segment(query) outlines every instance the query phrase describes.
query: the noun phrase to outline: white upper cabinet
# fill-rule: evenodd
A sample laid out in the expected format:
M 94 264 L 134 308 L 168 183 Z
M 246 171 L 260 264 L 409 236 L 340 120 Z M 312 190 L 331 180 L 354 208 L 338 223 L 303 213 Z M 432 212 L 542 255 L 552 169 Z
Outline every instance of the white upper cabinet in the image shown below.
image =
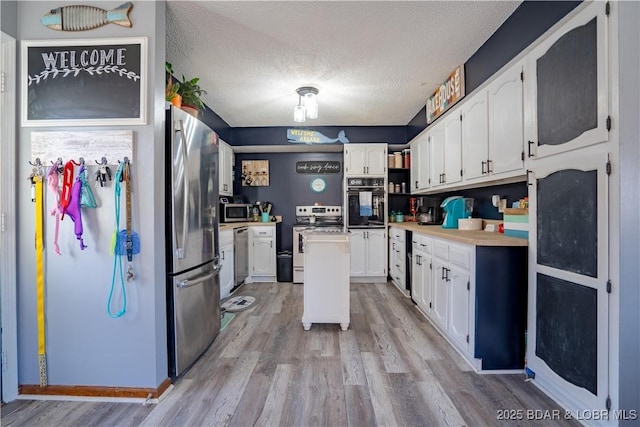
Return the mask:
M 487 90 L 489 107 L 489 154 L 486 170 L 488 174 L 499 175 L 515 171 L 522 171 L 524 167 L 523 116 L 523 96 L 522 63 L 517 63 L 490 84 Z
M 450 184 L 460 182 L 462 178 L 461 169 L 462 171 L 462 129 L 460 113 L 460 108 L 450 114 L 445 118 L 443 123 L 444 127 L 444 175 L 443 180 L 445 184 Z
M 371 144 L 346 144 L 344 150 L 344 172 L 345 176 L 385 176 L 387 172 L 387 144 L 379 143 L 373 143 Z
M 607 24 L 606 10 L 609 2 L 593 2 L 556 31 L 528 55 L 524 73 L 525 97 L 525 139 L 527 143 L 526 156 L 536 159 L 608 141 L 608 92 L 607 88 L 608 76 L 606 28 Z
M 487 88 L 477 93 L 462 105 L 462 117 L 463 172 L 465 181 L 486 181 L 520 174 L 524 174 L 523 144 L 523 99 L 522 64 L 519 62 L 494 80 Z
M 431 129 L 429 133 L 430 138 L 429 141 L 431 150 L 430 175 L 430 187 L 437 187 L 458 182 L 461 180 L 461 166 L 462 158 L 461 154 L 462 146 L 462 133 L 460 117 L 460 110 L 453 111 Z
M 489 158 L 489 141 L 487 93 L 484 89 L 465 102 L 461 108 L 463 117 L 462 125 L 463 157 L 463 174 L 465 180 L 471 180 L 485 177 L 487 173 L 487 162 Z
M 219 142 L 219 195 L 226 196 L 233 196 L 233 177 L 234 157 L 232 147 L 220 139 Z
M 411 153 L 412 157 L 411 168 L 411 187 L 410 189 L 412 193 L 420 192 L 422 190 L 429 188 L 430 154 L 429 133 L 423 133 L 418 135 L 411 144 Z
M 445 182 L 444 179 L 444 173 L 445 139 L 443 122 L 439 121 L 429 132 L 430 158 L 430 183 L 431 187 L 436 187 L 443 186 Z

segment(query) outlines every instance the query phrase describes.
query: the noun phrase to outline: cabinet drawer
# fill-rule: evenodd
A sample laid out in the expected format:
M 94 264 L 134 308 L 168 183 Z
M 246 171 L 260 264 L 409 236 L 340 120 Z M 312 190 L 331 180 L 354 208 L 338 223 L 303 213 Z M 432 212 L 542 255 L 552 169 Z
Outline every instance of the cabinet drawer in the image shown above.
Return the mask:
M 441 241 L 434 241 L 433 244 L 433 255 L 443 260 L 449 260 L 449 246 L 448 244 Z
M 219 232 L 219 246 L 222 247 L 228 245 L 233 245 L 233 230 L 227 230 Z
M 469 249 L 461 247 L 451 245 L 449 248 L 449 254 L 450 262 L 453 264 L 468 270 L 470 266 L 470 253 Z
M 412 239 L 412 247 L 417 250 L 430 254 L 432 253 L 432 240 L 426 236 L 414 233 Z
M 265 226 L 252 226 L 254 227 L 249 227 L 251 231 L 251 235 L 254 237 L 272 237 L 274 232 L 275 227 L 271 226 L 263 227 Z
M 405 230 L 399 228 L 393 227 L 392 227 L 390 231 L 391 237 L 394 240 L 400 242 L 405 242 L 405 237 L 406 233 Z

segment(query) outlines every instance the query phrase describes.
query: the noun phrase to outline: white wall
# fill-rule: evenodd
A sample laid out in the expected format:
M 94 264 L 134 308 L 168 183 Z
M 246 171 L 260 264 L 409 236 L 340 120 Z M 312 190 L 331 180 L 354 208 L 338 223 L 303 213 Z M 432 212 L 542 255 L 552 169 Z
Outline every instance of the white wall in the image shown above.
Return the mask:
M 166 325 L 164 262 L 164 96 L 165 2 L 137 1 L 130 16 L 134 26 L 130 29 L 110 24 L 94 30 L 79 32 L 61 32 L 48 29 L 40 23 L 40 18 L 53 8 L 77 3 L 77 1 L 57 1 L 53 2 L 18 2 L 18 41 L 27 40 L 133 37 L 148 36 L 148 125 L 137 126 L 64 128 L 70 130 L 132 129 L 135 135 L 132 167 L 134 227 L 141 237 L 141 253 L 134 257 L 136 280 L 127 284 L 128 309 L 125 315 L 117 320 L 107 316 L 106 307 L 111 281 L 113 258 L 108 253 L 109 241 L 114 222 L 113 201 L 113 185 L 107 189 L 93 189 L 102 206 L 84 216 L 86 250 L 80 251 L 72 229 L 72 222 L 66 219 L 61 223 L 60 238 L 61 256 L 54 255 L 52 248 L 52 218 L 46 217 L 46 323 L 49 384 L 102 386 L 157 387 L 167 376 Z M 62 130 L 58 128 L 20 128 L 18 145 L 18 286 L 19 384 L 39 384 L 36 316 L 34 234 L 34 208 L 29 196 L 29 185 L 30 135 L 32 131 Z M 121 1 L 99 2 L 101 8 L 116 8 Z
M 640 309 L 640 262 L 640 196 L 640 30 L 638 26 L 640 19 L 640 3 L 628 1 L 618 2 L 620 64 L 619 68 L 620 88 L 620 215 L 620 319 L 619 407 L 623 409 L 640 411 Z M 628 420 L 620 425 L 637 425 L 638 420 Z

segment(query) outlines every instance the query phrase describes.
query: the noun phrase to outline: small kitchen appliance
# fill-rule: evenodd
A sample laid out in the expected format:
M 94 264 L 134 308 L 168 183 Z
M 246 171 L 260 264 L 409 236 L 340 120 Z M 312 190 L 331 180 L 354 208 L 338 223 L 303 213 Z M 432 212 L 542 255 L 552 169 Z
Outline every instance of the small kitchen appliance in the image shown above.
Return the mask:
M 445 213 L 444 221 L 441 228 L 449 228 L 458 229 L 458 220 L 461 218 L 466 218 L 471 216 L 473 208 L 473 198 L 464 198 L 460 196 L 452 196 L 447 198 L 442 202 L 441 207 L 444 209 Z
M 441 206 L 442 199 L 438 197 L 422 196 L 418 198 L 417 217 L 417 221 L 419 225 L 440 225 L 443 221 L 443 210 Z
M 220 206 L 221 222 L 227 223 L 230 222 L 245 222 L 251 219 L 253 205 L 245 203 L 233 203 L 227 196 L 223 196 L 219 198 L 220 200 Z
M 346 223 L 348 228 L 385 228 L 386 224 L 386 211 L 385 206 L 386 190 L 384 178 L 377 178 L 364 177 L 360 178 L 348 178 L 347 183 L 345 204 L 346 212 Z

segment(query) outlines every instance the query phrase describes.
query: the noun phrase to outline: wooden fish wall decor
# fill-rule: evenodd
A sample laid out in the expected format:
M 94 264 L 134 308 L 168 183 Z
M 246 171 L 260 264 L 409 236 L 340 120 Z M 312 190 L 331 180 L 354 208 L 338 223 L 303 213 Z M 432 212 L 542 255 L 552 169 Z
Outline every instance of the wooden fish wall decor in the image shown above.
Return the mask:
M 84 5 L 77 5 L 65 6 L 54 9 L 40 19 L 42 24 L 52 29 L 62 31 L 82 31 L 94 29 L 111 23 L 130 28 L 132 24 L 129 18 L 129 14 L 133 6 L 132 2 L 127 2 L 112 10 L 106 10 L 92 6 Z

